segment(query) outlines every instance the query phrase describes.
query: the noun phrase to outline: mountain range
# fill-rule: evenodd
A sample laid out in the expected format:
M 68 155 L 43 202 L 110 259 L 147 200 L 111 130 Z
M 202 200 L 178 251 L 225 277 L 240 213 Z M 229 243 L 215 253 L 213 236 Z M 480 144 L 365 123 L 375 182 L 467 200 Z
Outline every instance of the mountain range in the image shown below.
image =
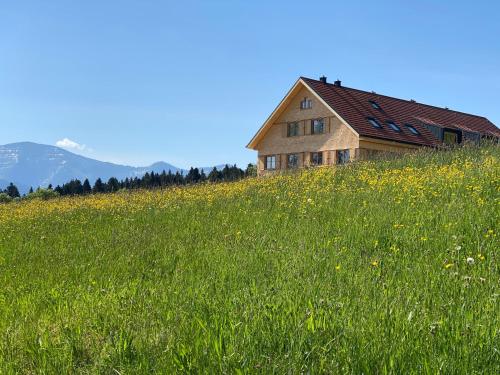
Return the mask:
M 0 145 L 0 189 L 5 188 L 10 182 L 14 183 L 22 194 L 28 192 L 29 188 L 45 187 L 50 184 L 54 186 L 63 184 L 77 178 L 83 181 L 87 177 L 92 185 L 98 177 L 105 181 L 111 177 L 115 177 L 121 180 L 126 178 L 141 177 L 147 172 L 160 173 L 164 171 L 187 173 L 187 171 L 165 162 L 157 162 L 149 166 L 141 167 L 134 167 L 95 160 L 90 158 L 75 154 L 59 147 L 28 142 Z M 207 174 L 214 167 L 201 167 Z M 219 164 L 218 169 L 224 167 Z

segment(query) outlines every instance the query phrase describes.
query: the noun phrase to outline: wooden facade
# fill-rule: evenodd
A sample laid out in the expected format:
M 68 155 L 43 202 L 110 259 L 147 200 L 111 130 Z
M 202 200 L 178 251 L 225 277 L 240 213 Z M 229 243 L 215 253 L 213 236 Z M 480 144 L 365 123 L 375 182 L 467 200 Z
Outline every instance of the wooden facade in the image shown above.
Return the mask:
M 396 142 L 392 142 L 366 137 L 362 137 L 312 90 L 305 84 L 300 79 L 290 91 L 252 140 L 247 147 L 258 151 L 257 162 L 258 175 L 293 168 L 311 167 L 311 154 L 316 153 L 321 153 L 322 165 L 332 165 L 343 161 L 339 156 L 339 152 L 345 152 L 344 157 L 348 149 L 349 160 L 360 159 L 367 159 L 376 152 L 403 152 L 412 150 L 420 146 Z M 312 124 L 313 120 L 323 120 L 323 132 L 316 134 L 312 134 Z M 288 131 L 289 124 L 298 124 L 298 134 L 291 136 Z M 299 163 L 291 167 L 288 162 L 288 155 L 296 155 Z M 275 157 L 274 168 L 267 168 L 266 161 L 268 157 Z M 301 102 L 305 100 L 312 102 L 311 108 L 302 109 Z

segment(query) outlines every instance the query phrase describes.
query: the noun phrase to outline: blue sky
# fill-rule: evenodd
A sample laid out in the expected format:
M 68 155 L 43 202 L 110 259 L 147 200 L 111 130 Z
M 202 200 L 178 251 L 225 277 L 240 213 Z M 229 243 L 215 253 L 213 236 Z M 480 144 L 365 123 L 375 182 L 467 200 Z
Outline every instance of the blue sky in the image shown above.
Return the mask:
M 214 165 L 229 162 L 244 165 L 255 160 L 255 153 L 245 149 L 245 145 L 300 75 L 316 78 L 324 74 L 331 80 L 342 79 L 344 85 L 486 116 L 494 123 L 500 124 L 500 21 L 500 3 L 491 1 L 158 1 L 147 0 L 93 1 L 14 1 L 0 0 L 0 144 L 22 141 L 64 145 L 69 149 L 93 158 L 133 165 L 146 165 L 161 159 L 181 167 Z

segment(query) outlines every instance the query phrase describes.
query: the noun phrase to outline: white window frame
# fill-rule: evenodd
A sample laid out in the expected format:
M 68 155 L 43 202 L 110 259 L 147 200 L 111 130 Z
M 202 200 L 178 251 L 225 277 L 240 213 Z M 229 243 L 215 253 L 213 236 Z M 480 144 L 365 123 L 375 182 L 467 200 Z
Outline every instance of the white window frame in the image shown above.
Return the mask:
M 275 170 L 276 168 L 276 155 L 269 155 L 265 157 L 265 170 Z

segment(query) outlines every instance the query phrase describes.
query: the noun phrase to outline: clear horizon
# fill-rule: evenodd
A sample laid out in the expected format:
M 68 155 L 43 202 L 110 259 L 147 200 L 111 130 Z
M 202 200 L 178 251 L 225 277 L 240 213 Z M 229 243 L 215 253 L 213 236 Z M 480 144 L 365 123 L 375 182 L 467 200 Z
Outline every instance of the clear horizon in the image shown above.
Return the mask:
M 117 1 L 80 3 L 24 1 L 4 4 L 0 10 L 0 104 L 1 144 L 27 141 L 58 146 L 75 153 L 98 160 L 134 166 L 146 166 L 161 160 L 181 168 L 237 163 L 241 167 L 255 160 L 256 154 L 244 147 L 300 75 L 315 78 L 325 74 L 330 81 L 341 79 L 346 86 L 379 93 L 484 116 L 498 126 L 500 122 L 500 110 L 498 106 L 500 46 L 497 40 L 500 26 L 496 20 L 500 5 L 486 1 L 468 2 L 464 1 L 422 2 L 407 4 L 395 1 L 363 2 L 237 2 L 221 1 L 211 2 Z

